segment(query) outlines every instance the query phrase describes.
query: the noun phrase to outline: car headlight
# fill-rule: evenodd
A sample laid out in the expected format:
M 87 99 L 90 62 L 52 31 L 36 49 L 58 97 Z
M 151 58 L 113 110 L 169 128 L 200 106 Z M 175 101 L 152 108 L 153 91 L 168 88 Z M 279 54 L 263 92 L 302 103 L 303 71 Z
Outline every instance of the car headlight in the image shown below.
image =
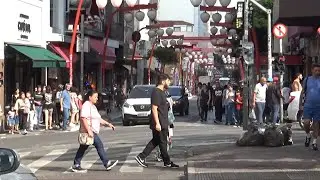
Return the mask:
M 131 105 L 126 102 L 123 104 L 123 107 L 127 108 L 131 108 L 133 106 Z

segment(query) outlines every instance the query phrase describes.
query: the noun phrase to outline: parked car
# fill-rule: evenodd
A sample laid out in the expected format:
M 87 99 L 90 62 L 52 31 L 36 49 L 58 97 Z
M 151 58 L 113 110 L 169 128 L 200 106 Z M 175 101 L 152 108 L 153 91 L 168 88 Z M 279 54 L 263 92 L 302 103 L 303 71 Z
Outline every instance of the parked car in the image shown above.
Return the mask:
M 288 115 L 288 120 L 293 121 L 299 122 L 300 125 L 302 129 L 303 128 L 302 115 L 302 113 L 299 113 L 299 103 L 300 99 L 301 91 L 295 91 L 290 93 L 290 99 L 287 111 Z
M 33 180 L 37 180 L 37 179 L 30 170 L 30 169 L 24 167 L 20 165 L 20 158 L 17 152 L 11 149 L 4 148 L 0 148 L 0 179 L 17 180 L 24 179 Z
M 170 86 L 168 90 L 170 95 L 174 102 L 173 107 L 173 111 L 174 113 L 178 113 L 182 116 L 190 114 L 189 113 L 189 102 L 188 93 L 180 86 Z
M 151 112 L 151 94 L 153 90 L 155 87 L 155 85 L 135 85 L 129 94 L 122 107 L 122 121 L 124 126 L 127 126 L 131 124 L 129 123 L 137 124 L 138 122 L 145 123 L 149 123 L 150 116 Z

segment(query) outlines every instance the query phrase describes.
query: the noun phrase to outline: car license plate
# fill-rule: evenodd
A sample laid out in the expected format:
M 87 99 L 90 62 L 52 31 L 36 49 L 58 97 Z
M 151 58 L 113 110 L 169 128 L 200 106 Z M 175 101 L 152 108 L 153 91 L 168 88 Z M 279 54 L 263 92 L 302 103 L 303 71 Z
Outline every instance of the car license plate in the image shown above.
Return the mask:
M 136 116 L 140 117 L 144 117 L 148 116 L 148 113 L 140 113 Z

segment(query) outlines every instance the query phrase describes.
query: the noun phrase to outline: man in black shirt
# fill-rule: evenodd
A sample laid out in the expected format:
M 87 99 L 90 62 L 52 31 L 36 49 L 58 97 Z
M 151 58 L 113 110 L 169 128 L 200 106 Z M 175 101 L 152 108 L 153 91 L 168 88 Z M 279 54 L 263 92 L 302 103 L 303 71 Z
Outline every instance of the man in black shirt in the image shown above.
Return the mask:
M 218 84 L 217 82 L 216 87 L 213 92 L 213 103 L 215 107 L 215 117 L 216 115 L 215 123 L 220 123 L 222 122 L 223 106 L 222 108 L 223 87 L 222 89 L 219 83 Z
M 165 89 L 168 89 L 170 82 L 168 75 L 160 75 L 158 79 L 158 83 L 156 88 L 153 91 L 151 95 L 151 115 L 150 128 L 152 131 L 153 138 L 147 145 L 143 151 L 135 158 L 138 163 L 143 167 L 148 167 L 145 160 L 148 155 L 152 152 L 152 150 L 159 146 L 162 157 L 164 163 L 164 167 L 178 168 L 179 166 L 171 162 L 169 155 L 167 151 L 167 144 L 168 128 L 169 124 L 168 119 L 168 114 L 169 104 L 166 98 Z

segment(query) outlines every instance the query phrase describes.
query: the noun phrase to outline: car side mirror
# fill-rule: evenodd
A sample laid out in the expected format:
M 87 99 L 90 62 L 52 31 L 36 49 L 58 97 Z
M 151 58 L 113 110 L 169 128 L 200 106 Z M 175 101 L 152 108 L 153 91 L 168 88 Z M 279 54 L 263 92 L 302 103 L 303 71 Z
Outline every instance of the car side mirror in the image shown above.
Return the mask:
M 0 148 L 0 175 L 5 174 L 7 174 L 15 171 L 20 165 L 20 158 L 18 154 L 14 150 L 5 148 Z

